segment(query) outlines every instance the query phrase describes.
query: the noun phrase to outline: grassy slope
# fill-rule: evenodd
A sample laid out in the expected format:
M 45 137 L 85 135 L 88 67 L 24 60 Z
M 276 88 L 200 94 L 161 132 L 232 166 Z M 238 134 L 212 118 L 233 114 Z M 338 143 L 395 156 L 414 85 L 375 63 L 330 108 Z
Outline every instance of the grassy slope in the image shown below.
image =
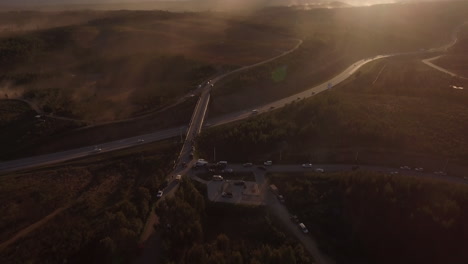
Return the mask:
M 368 65 L 352 78 L 329 91 L 261 116 L 250 118 L 249 120 L 206 130 L 198 140 L 198 150 L 206 157 L 210 157 L 211 150 L 215 145 L 219 159 L 242 161 L 249 160 L 259 160 L 267 158 L 278 160 L 280 150 L 284 161 L 302 162 L 309 160 L 316 162 L 353 162 L 356 151 L 360 151 L 360 162 L 379 163 L 398 165 L 409 161 L 414 166 L 423 165 L 434 169 L 442 167 L 445 159 L 450 158 L 452 163 L 468 164 L 468 140 L 465 127 L 468 122 L 467 94 L 462 90 L 455 90 L 448 87 L 454 81 L 449 76 L 434 70 L 421 63 L 419 58 L 397 58 L 383 60 Z M 384 66 L 385 68 L 373 86 L 372 84 Z
M 317 238 L 322 249 L 332 254 L 337 263 L 465 263 L 468 259 L 466 250 L 468 233 L 464 225 L 468 219 L 467 210 L 467 186 L 445 183 L 434 180 L 423 180 L 405 176 L 392 176 L 366 172 L 351 172 L 326 175 L 310 174 L 305 175 L 293 174 L 278 174 L 270 175 L 271 180 L 285 196 L 287 207 L 302 220 Z
M 115 258 L 128 260 L 136 246 L 137 240 L 151 203 L 160 184 L 171 169 L 172 161 L 178 148 L 169 141 L 165 141 L 118 152 L 70 162 L 56 166 L 48 167 L 27 172 L 4 175 L 0 177 L 1 211 L 6 213 L 0 217 L 1 231 L 0 237 L 3 242 L 19 230 L 42 218 L 56 208 L 68 204 L 72 206 L 45 225 L 2 251 L 0 257 L 1 263 L 22 262 L 60 262 L 67 258 L 77 263 L 89 260 L 96 262 L 103 261 L 115 250 Z

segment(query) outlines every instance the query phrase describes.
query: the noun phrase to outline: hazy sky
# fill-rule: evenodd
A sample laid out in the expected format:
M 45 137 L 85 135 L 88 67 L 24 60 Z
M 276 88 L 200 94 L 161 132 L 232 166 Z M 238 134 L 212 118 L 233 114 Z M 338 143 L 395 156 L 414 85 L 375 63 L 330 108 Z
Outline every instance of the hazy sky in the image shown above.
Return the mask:
M 130 3 L 155 2 L 159 0 L 0 0 L 0 4 L 30 4 L 34 5 L 51 4 L 90 4 L 113 3 Z M 312 2 L 335 1 L 339 1 L 348 3 L 353 4 L 376 4 L 383 3 L 402 2 L 419 1 L 421 0 L 282 0 L 287 3 L 292 3 L 296 2 L 300 3 L 307 2 L 314 3 Z M 235 2 L 237 0 L 216 0 L 221 1 Z M 184 0 L 161 0 L 164 1 L 186 1 Z M 283 1 L 281 0 L 273 0 L 274 2 L 278 2 Z M 264 2 L 269 2 L 269 0 L 261 0 Z M 194 1 L 205 1 L 203 0 L 191 0 Z M 241 1 L 246 1 L 244 0 L 238 0 Z

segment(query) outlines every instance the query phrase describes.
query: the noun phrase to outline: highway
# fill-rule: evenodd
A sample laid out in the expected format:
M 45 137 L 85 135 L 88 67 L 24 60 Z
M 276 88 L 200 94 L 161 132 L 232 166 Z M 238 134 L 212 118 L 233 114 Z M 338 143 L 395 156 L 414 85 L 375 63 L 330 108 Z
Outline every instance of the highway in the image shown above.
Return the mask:
M 139 144 L 148 143 L 177 136 L 186 131 L 186 140 L 179 156 L 178 164 L 185 162 L 188 164 L 192 159 L 188 156 L 192 150 L 193 139 L 202 129 L 206 113 L 210 98 L 210 92 L 212 88 L 218 82 L 229 75 L 268 63 L 283 56 L 287 55 L 299 48 L 303 40 L 299 40 L 295 47 L 279 55 L 264 61 L 237 69 L 214 78 L 201 89 L 200 96 L 196 106 L 189 127 L 183 127 L 173 128 L 148 134 L 115 141 L 110 142 L 99 145 L 100 151 L 94 151 L 96 146 L 88 146 L 71 150 L 44 155 L 26 158 L 0 163 L 0 173 L 8 172 L 56 163 L 84 157 L 135 146 Z M 406 52 L 375 56 L 371 58 L 359 60 L 331 79 L 304 91 L 270 103 L 254 108 L 245 110 L 219 117 L 211 119 L 207 121 L 210 125 L 215 126 L 247 118 L 252 115 L 269 111 L 282 107 L 297 100 L 313 96 L 328 89 L 333 89 L 333 87 L 349 78 L 355 72 L 368 63 L 381 59 L 390 57 L 407 55 L 428 54 L 436 52 L 443 52 L 457 43 L 457 34 L 454 33 L 450 43 L 441 47 L 424 51 Z M 457 33 L 463 24 L 453 31 Z M 142 138 L 145 142 L 137 142 Z M 255 109 L 255 113 L 251 112 Z
M 90 146 L 49 154 L 43 155 L 0 163 L 0 173 L 8 172 L 42 166 L 66 161 L 98 154 L 127 148 L 158 141 L 169 138 L 176 137 L 185 133 L 187 127 L 184 126 L 160 131 L 153 133 L 109 142 L 102 144 Z

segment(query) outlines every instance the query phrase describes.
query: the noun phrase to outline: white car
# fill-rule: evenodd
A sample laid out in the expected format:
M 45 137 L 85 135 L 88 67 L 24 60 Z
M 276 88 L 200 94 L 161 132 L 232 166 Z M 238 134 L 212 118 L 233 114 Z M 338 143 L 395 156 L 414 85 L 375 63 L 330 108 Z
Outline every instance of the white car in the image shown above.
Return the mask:
M 258 114 L 258 110 L 257 109 L 253 109 L 255 110 L 252 110 L 252 114 Z
M 410 170 L 412 169 L 408 166 L 401 166 L 400 169 L 403 170 Z
M 312 168 L 313 165 L 310 163 L 305 163 L 307 164 L 302 164 L 302 167 L 305 168 Z
M 266 166 L 272 166 L 272 161 L 265 161 L 264 164 Z
M 138 143 L 144 143 L 146 141 L 143 139 L 138 139 Z
M 316 170 L 315 168 L 315 172 L 323 173 L 324 171 L 325 170 L 321 168 L 317 168 Z
M 213 175 L 212 180 L 215 181 L 222 181 L 225 179 L 220 175 Z
M 389 173 L 392 175 L 395 175 L 400 173 L 397 171 L 393 171 Z
M 415 171 L 422 172 L 425 170 L 422 168 L 415 168 Z
M 161 190 L 159 191 L 158 192 L 156 196 L 157 198 L 161 198 L 163 195 L 163 191 Z
M 95 153 L 97 153 L 102 151 L 102 149 L 96 146 L 93 150 L 92 152 Z
M 308 233 L 308 229 L 306 227 L 303 223 L 299 223 L 299 226 L 303 233 L 306 234 Z

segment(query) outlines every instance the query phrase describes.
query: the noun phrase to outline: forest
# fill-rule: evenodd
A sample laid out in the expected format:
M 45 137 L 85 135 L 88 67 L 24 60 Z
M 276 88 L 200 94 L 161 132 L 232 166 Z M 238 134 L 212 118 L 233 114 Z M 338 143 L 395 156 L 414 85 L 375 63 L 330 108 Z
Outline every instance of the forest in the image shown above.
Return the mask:
M 311 257 L 306 253 L 301 245 L 288 234 L 283 232 L 280 225 L 268 212 L 265 207 L 249 207 L 209 203 L 203 193 L 204 187 L 195 182 L 183 180 L 173 198 L 168 198 L 159 203 L 155 210 L 160 220 L 157 231 L 161 233 L 163 263 L 218 264 L 238 264 L 247 263 L 252 264 L 313 263 Z
M 438 180 L 424 179 L 403 175 L 386 175 L 375 172 L 354 171 L 356 172 L 332 173 L 326 175 L 310 173 L 300 174 L 270 174 L 269 178 L 284 195 L 287 207 L 302 220 L 317 239 L 322 250 L 332 256 L 339 263 L 464 263 L 468 261 L 468 254 L 466 250 L 468 246 L 468 230 L 465 223 L 468 219 L 468 189 L 466 185 L 449 183 Z

